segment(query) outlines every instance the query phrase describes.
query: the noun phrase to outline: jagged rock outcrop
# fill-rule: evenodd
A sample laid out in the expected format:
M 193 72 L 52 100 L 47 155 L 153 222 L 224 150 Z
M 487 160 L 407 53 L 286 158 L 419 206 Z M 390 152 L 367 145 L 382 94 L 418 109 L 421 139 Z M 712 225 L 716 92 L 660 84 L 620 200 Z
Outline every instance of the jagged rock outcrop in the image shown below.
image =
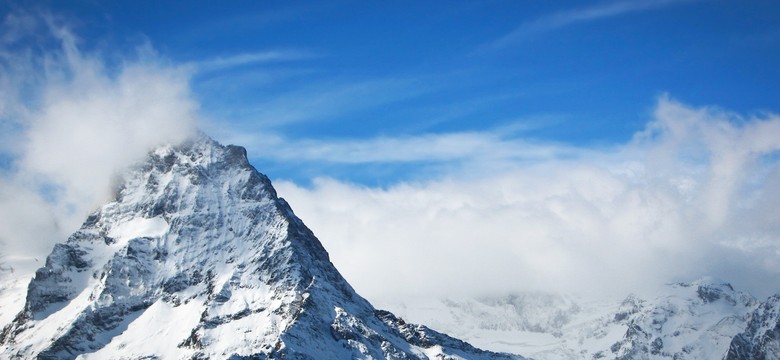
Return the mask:
M 725 357 L 726 360 L 767 360 L 780 359 L 780 294 L 775 294 L 762 303 L 756 310 L 752 312 L 745 331 L 735 336 L 731 342 L 727 353 Z
M 726 351 L 733 335 L 745 327 L 747 315 L 757 302 L 752 296 L 736 291 L 727 283 L 705 279 L 689 283 L 681 283 L 673 284 L 668 287 L 668 293 L 651 301 L 643 301 L 636 298 L 629 298 L 624 304 L 625 311 L 617 313 L 615 319 L 623 322 L 627 328 L 622 339 L 611 346 L 609 353 L 603 353 L 607 358 L 626 359 L 701 359 L 720 358 Z

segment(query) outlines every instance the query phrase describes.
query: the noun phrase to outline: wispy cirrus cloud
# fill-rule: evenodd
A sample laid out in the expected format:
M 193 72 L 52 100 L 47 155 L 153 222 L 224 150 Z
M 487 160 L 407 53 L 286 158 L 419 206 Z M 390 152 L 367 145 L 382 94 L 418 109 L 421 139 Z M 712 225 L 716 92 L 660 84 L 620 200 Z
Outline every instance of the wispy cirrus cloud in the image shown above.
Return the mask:
M 396 77 L 398 78 L 380 78 L 364 80 L 321 79 L 317 81 L 311 80 L 314 84 L 287 91 L 278 91 L 270 96 L 256 98 L 252 104 L 245 103 L 239 108 L 222 108 L 216 110 L 221 112 L 220 117 L 232 119 L 233 123 L 244 123 L 244 130 L 260 131 L 271 128 L 307 122 L 317 122 L 353 114 L 360 111 L 406 100 L 430 91 L 430 86 L 421 83 L 413 78 Z
M 248 135 L 239 133 L 225 134 L 225 141 L 244 144 L 251 153 L 262 154 L 265 159 L 271 158 L 277 161 L 322 162 L 333 164 L 377 164 L 410 163 L 494 161 L 531 161 L 572 157 L 588 150 L 560 144 L 537 142 L 506 136 L 499 131 L 482 131 L 434 133 L 400 136 L 380 136 L 369 138 L 327 139 L 291 139 L 277 135 Z
M 270 50 L 266 51 L 250 52 L 217 57 L 197 62 L 192 64 L 198 73 L 205 73 L 238 67 L 256 65 L 287 62 L 316 58 L 318 55 L 312 52 L 303 50 Z
M 698 0 L 622 0 L 618 1 L 608 1 L 586 7 L 566 10 L 542 16 L 522 24 L 509 33 L 490 43 L 485 47 L 493 49 L 501 48 L 534 35 L 559 29 L 578 24 L 596 21 L 617 16 L 692 2 Z

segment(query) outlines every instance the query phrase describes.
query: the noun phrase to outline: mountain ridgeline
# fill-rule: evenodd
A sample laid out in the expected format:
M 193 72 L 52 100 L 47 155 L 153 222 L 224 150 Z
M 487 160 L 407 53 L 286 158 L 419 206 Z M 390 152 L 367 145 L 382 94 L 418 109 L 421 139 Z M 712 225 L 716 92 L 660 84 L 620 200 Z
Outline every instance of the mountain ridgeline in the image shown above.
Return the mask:
M 484 351 L 421 325 L 409 324 L 389 312 L 377 310 L 354 291 L 332 264 L 325 249 L 284 200 L 278 197 L 268 178 L 255 170 L 249 163 L 243 147 L 221 145 L 201 134 L 181 145 L 158 147 L 140 164 L 126 174 L 114 200 L 94 212 L 66 242 L 57 244 L 28 286 L 24 305 L 14 319 L 0 330 L 0 358 L 76 359 L 261 359 L 270 358 L 317 359 L 384 358 L 399 359 L 522 359 L 517 355 Z

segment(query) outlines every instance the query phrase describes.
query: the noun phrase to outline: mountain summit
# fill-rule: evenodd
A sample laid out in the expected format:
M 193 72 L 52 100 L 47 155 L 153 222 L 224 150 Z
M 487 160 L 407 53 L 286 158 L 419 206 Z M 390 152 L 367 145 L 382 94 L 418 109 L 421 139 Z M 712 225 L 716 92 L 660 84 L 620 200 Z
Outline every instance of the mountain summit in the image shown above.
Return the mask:
M 408 324 L 387 311 L 379 311 L 358 295 L 334 267 L 321 243 L 276 193 L 269 180 L 250 165 L 243 147 L 221 145 L 202 135 L 180 145 L 160 147 L 149 154 L 146 160 L 127 174 L 113 201 L 93 213 L 65 243 L 57 244 L 29 285 L 23 310 L 0 333 L 0 354 L 5 358 L 69 359 L 73 358 L 176 359 L 256 359 L 271 358 L 318 359 L 379 358 L 417 359 L 421 358 L 516 359 L 521 357 L 479 350 L 466 343 L 418 325 Z

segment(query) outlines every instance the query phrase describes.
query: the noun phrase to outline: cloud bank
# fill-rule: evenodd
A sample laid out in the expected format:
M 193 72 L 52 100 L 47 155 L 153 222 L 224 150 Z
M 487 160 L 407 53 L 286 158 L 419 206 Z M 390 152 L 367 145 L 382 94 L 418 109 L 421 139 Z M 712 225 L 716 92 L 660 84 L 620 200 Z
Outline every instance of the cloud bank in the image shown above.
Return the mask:
M 7 261 L 28 261 L 23 266 L 29 265 L 29 257 L 45 256 L 54 242 L 63 241 L 83 220 L 87 214 L 109 198 L 114 175 L 129 164 L 140 159 L 149 149 L 158 144 L 179 141 L 190 135 L 195 128 L 197 105 L 191 98 L 188 81 L 189 75 L 185 70 L 169 65 L 155 55 L 148 45 L 141 44 L 134 54 L 119 61 L 111 54 L 79 50 L 78 40 L 59 19 L 49 15 L 35 15 L 16 12 L 3 18 L 0 45 L 0 125 L 2 129 L 0 154 L 4 162 L 0 170 L 0 235 Z
M 557 291 L 624 295 L 629 292 L 643 292 L 672 281 L 688 281 L 707 275 L 718 277 L 761 295 L 780 290 L 780 227 L 774 217 L 780 210 L 780 115 L 769 114 L 747 117 L 710 107 L 691 107 L 663 97 L 658 102 L 651 122 L 627 144 L 601 149 L 584 149 L 576 156 L 536 158 L 532 161 L 497 161 L 479 151 L 472 160 L 440 178 L 382 188 L 370 188 L 326 178 L 317 179 L 311 188 L 284 181 L 276 183 L 279 192 L 322 240 L 334 262 L 356 289 L 372 300 L 399 295 L 471 295 L 520 291 Z M 481 164 L 480 157 L 489 158 L 488 165 Z

